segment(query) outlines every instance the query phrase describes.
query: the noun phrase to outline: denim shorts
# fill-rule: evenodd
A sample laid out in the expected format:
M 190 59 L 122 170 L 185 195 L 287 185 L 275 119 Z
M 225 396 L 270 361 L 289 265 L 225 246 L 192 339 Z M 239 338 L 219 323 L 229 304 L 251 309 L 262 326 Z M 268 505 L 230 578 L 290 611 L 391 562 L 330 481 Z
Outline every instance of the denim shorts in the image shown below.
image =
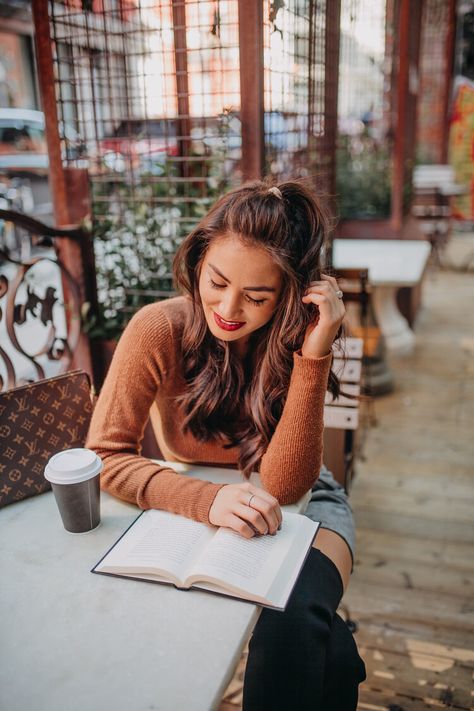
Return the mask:
M 321 522 L 321 527 L 333 531 L 341 536 L 348 545 L 354 563 L 355 549 L 355 526 L 353 514 L 345 489 L 334 479 L 332 473 L 322 464 L 319 477 L 312 489 L 312 494 L 305 513 L 310 519 Z

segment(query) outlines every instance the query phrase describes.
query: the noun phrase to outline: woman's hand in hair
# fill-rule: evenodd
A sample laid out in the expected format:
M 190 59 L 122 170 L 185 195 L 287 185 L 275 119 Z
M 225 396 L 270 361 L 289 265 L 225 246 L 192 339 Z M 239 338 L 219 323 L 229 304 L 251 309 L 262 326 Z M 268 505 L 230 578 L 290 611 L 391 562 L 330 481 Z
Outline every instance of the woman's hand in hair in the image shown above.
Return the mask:
M 282 522 L 282 514 L 277 499 L 270 495 L 266 491 L 247 482 L 234 485 L 226 485 L 219 490 L 209 511 L 209 520 L 212 525 L 230 528 L 246 538 L 250 538 L 256 535 L 275 534 Z
M 331 352 L 331 348 L 345 315 L 345 308 L 342 300 L 336 294 L 339 288 L 335 278 L 322 274 L 320 281 L 313 281 L 301 299 L 305 304 L 313 304 L 318 307 L 318 314 L 313 322 L 307 329 L 302 348 L 302 356 L 313 358 L 323 357 Z

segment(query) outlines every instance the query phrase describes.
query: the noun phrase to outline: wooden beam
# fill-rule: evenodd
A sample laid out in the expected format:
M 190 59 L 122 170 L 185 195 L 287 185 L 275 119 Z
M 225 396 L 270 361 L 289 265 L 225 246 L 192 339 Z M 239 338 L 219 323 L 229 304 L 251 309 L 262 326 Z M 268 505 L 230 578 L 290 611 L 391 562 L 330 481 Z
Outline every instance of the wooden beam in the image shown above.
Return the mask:
M 62 163 L 55 88 L 55 80 L 52 47 L 52 41 L 50 33 L 48 0 L 32 0 L 32 5 L 35 30 L 35 40 L 38 75 L 42 109 L 45 115 L 45 131 L 48 149 L 49 165 L 49 181 L 52 194 L 55 222 L 59 226 L 66 225 L 70 223 L 67 205 L 66 186 L 66 181 Z
M 396 81 L 396 97 L 397 101 L 393 160 L 392 205 L 391 223 L 393 228 L 397 233 L 401 230 L 405 214 L 408 208 L 407 201 L 407 195 L 411 187 L 411 172 L 413 167 L 416 129 L 416 99 L 418 88 L 419 52 L 421 25 L 422 2 L 410 0 L 402 0 L 394 5 L 399 8 L 399 14 L 395 16 L 395 20 L 398 24 L 398 44 L 393 61 L 398 62 L 398 73 L 395 73 Z
M 450 103 L 453 79 L 454 67 L 455 46 L 456 26 L 457 16 L 456 14 L 457 0 L 449 0 L 448 23 L 448 27 L 445 50 L 446 62 L 444 89 L 444 104 L 443 127 L 443 138 L 441 150 L 441 163 L 448 163 L 449 125 L 449 121 Z
M 239 0 L 239 32 L 240 66 L 241 116 L 242 148 L 242 156 L 241 160 L 243 180 L 258 179 L 263 176 L 264 168 L 264 116 L 263 18 L 263 0 Z
M 325 44 L 325 62 L 324 115 L 325 119 L 324 128 L 325 135 L 324 156 L 325 187 L 329 197 L 332 212 L 336 214 L 337 209 L 335 197 L 336 193 L 336 166 L 338 103 L 339 69 L 340 27 L 340 16 L 341 4 L 340 0 L 334 0 L 326 5 Z
M 186 30 L 186 0 L 172 0 L 173 33 L 174 37 L 174 51 L 176 72 L 175 76 L 176 82 L 179 133 L 178 144 L 179 157 L 184 158 L 189 157 L 191 128 L 189 97 Z M 183 178 L 189 178 L 189 163 L 186 159 L 180 162 L 180 173 Z

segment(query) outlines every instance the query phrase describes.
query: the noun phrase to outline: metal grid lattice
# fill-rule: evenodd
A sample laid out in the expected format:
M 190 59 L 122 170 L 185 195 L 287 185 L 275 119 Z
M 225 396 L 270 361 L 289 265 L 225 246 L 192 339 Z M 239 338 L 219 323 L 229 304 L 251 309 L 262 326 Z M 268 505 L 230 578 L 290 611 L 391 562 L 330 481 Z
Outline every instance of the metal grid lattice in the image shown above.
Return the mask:
M 390 45 L 386 44 L 386 0 L 341 0 L 341 26 L 339 76 L 337 184 L 340 214 L 344 218 L 363 218 L 386 217 L 390 214 L 391 196 L 391 157 L 390 130 L 391 110 L 386 106 L 387 89 L 390 85 L 391 57 Z
M 240 180 L 241 145 L 239 107 L 238 0 L 139 0 L 132 2 L 109 0 L 81 4 L 63 0 L 50 3 L 50 21 L 53 44 L 63 162 L 67 166 L 88 169 L 94 231 L 99 293 L 106 320 L 134 310 L 142 302 L 156 297 L 157 290 L 170 290 L 170 265 L 177 245 L 223 191 Z M 70 126 L 75 129 L 74 141 L 67 137 Z
M 183 207 L 180 222 L 185 233 L 196 220 L 196 200 L 201 206 L 212 201 L 216 194 L 232 182 L 240 156 L 238 123 L 232 123 L 232 111 L 239 101 L 237 2 L 194 1 L 142 0 L 136 3 L 101 0 L 89 12 L 67 2 L 51 3 L 51 26 L 55 49 L 57 88 L 60 119 L 77 130 L 83 141 L 81 152 L 72 147 L 65 131 L 61 131 L 67 164 L 83 166 L 86 159 L 91 181 L 94 217 L 99 220 L 113 212 L 121 213 L 135 203 L 178 205 Z
M 337 60 L 339 48 L 339 3 L 313 0 L 290 0 L 284 3 L 276 0 L 265 3 L 264 27 L 264 107 L 265 169 L 267 173 L 281 179 L 299 176 L 307 177 L 318 187 L 332 194 L 334 173 L 333 161 L 337 102 Z

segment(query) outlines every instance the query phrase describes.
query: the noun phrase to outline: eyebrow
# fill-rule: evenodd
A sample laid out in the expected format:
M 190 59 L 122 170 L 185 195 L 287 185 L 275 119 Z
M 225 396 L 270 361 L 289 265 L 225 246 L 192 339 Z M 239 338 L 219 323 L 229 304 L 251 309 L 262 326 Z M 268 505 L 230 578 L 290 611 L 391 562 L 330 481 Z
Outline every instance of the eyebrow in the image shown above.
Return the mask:
M 277 288 L 265 286 L 248 286 L 243 288 L 243 290 L 247 290 L 261 292 L 275 292 Z M 214 265 L 208 263 L 208 266 L 212 268 L 214 272 L 215 272 L 225 281 L 230 284 L 229 279 L 224 276 Z

